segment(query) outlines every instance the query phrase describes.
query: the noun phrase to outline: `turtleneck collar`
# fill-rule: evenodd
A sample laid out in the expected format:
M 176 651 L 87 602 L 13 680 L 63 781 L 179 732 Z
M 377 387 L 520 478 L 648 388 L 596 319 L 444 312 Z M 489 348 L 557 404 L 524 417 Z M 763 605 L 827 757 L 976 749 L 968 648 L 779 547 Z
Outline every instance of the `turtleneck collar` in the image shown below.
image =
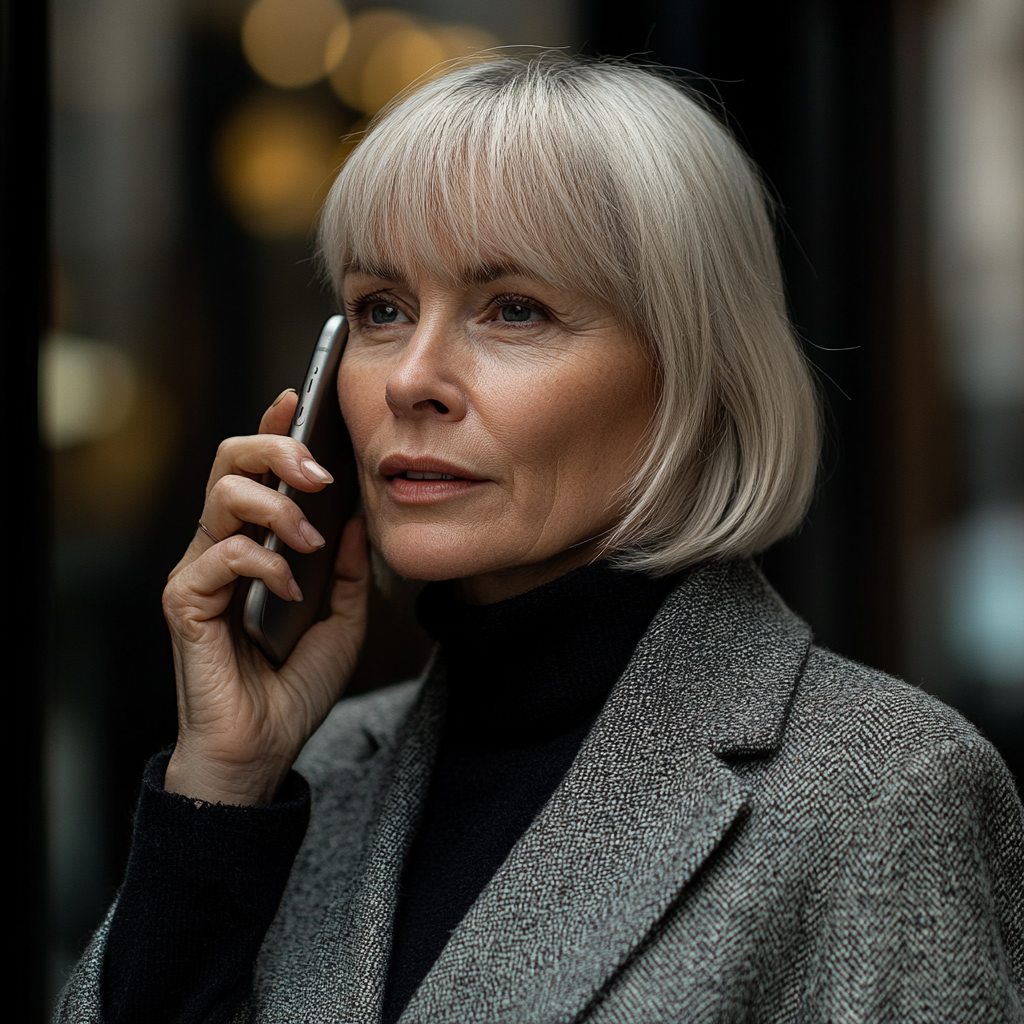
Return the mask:
M 440 645 L 449 690 L 444 742 L 466 747 L 528 747 L 556 738 L 591 720 L 597 714 L 661 603 L 679 577 L 657 578 L 613 567 L 605 560 L 575 570 L 547 584 L 510 599 L 490 605 L 468 605 L 457 602 L 451 582 L 430 583 L 418 598 L 416 611 L 421 624 Z

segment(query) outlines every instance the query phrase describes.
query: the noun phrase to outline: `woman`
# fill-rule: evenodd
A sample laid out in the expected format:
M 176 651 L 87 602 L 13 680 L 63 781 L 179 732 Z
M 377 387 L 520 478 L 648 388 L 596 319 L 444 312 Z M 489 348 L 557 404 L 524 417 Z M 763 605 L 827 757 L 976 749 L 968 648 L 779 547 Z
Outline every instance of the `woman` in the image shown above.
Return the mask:
M 322 253 L 352 326 L 337 385 L 359 465 L 369 544 L 395 573 L 429 582 L 418 610 L 440 647 L 423 680 L 337 704 L 362 642 L 368 571 L 361 519 L 348 524 L 340 548 L 331 617 L 311 629 L 279 672 L 232 632 L 225 616 L 237 577 L 261 577 L 277 595 L 300 599 L 286 564 L 239 533 L 245 522 L 269 526 L 299 552 L 323 543 L 292 502 L 257 482 L 267 468 L 302 491 L 331 483 L 286 431 L 296 400 L 286 392 L 265 415 L 259 435 L 224 442 L 214 465 L 200 529 L 164 593 L 179 682 L 179 742 L 148 768 L 125 887 L 64 995 L 59 1020 L 346 1021 L 1021 1021 L 1024 919 L 1021 805 L 999 756 L 963 719 L 911 687 L 819 649 L 747 559 L 798 525 L 811 491 L 818 447 L 814 391 L 788 322 L 763 194 L 741 150 L 697 102 L 648 71 L 546 55 L 466 66 L 422 88 L 382 117 L 340 174 L 323 211 Z

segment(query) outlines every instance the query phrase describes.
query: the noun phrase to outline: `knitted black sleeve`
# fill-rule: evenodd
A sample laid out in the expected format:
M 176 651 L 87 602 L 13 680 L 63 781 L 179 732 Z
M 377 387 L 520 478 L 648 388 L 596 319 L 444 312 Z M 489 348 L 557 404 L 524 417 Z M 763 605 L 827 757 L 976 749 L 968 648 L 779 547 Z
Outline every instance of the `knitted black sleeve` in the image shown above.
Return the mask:
M 279 904 L 295 856 L 304 837 L 309 818 L 310 794 L 305 779 L 291 772 L 271 806 L 245 807 L 199 802 L 162 789 L 169 751 L 151 759 L 145 772 L 128 866 L 109 932 L 101 981 L 103 1017 L 110 1024 L 219 1024 L 229 1018 L 248 993 L 255 958 Z

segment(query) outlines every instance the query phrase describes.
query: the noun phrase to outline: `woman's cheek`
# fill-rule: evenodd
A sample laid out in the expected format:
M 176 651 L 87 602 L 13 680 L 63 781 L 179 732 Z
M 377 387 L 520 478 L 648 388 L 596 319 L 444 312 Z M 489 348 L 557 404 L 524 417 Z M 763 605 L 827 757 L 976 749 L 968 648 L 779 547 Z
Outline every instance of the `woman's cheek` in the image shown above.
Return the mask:
M 351 438 L 357 461 L 362 469 L 368 469 L 369 447 L 376 426 L 374 409 L 377 405 L 387 409 L 382 382 L 379 386 L 370 368 L 343 362 L 339 372 L 338 385 L 339 401 L 342 413 Z M 379 388 L 380 396 L 376 394 Z

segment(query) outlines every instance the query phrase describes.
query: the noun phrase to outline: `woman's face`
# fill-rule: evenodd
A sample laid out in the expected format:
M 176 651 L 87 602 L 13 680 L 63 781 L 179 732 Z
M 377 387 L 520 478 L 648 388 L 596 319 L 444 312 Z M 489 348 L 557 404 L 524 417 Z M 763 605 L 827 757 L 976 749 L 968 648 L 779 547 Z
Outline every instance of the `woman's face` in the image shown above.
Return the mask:
M 395 572 L 413 579 L 458 579 L 463 600 L 483 604 L 519 594 L 594 558 L 602 538 L 622 517 L 622 488 L 629 480 L 656 402 L 655 371 L 639 343 L 623 332 L 611 312 L 578 293 L 555 288 L 515 266 L 478 267 L 453 286 L 413 266 L 398 265 L 354 270 L 344 278 L 344 298 L 351 331 L 338 378 L 340 403 L 354 443 L 371 540 Z

